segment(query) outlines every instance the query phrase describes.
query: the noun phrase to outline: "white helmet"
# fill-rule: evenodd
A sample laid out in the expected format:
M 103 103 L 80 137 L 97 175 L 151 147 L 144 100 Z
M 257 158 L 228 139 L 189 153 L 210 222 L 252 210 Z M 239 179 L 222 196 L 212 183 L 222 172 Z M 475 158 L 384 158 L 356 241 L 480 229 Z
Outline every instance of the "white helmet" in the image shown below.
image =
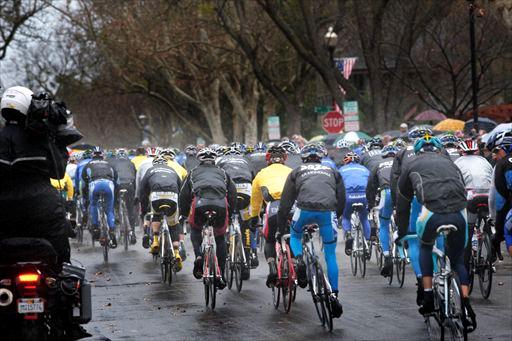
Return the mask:
M 25 115 L 26 115 L 29 107 L 31 103 L 33 93 L 30 89 L 20 86 L 9 87 L 2 95 L 0 106 L 0 109 L 12 109 L 16 110 Z

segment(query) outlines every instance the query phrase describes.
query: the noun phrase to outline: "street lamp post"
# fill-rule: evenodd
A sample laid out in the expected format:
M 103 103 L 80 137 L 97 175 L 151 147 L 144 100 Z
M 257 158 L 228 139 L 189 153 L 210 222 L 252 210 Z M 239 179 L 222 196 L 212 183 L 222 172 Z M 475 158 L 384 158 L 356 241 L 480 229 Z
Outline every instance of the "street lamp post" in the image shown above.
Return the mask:
M 472 96 L 473 118 L 473 127 L 478 135 L 478 126 L 478 83 L 476 65 L 476 57 L 475 34 L 475 7 L 474 0 L 468 0 L 469 4 L 469 24 L 471 59 L 471 65 L 472 87 Z
M 333 26 L 329 26 L 328 30 L 324 37 L 324 43 L 329 53 L 330 61 L 333 66 L 334 66 L 334 52 L 337 44 L 338 36 L 334 30 Z M 336 108 L 336 104 L 334 96 L 332 99 L 333 108 Z

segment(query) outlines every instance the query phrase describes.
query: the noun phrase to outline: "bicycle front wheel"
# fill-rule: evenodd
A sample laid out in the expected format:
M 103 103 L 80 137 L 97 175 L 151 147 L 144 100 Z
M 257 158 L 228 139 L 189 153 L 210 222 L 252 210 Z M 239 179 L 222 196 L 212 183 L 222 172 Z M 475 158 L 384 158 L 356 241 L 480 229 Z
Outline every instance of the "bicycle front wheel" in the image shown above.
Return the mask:
M 322 301 L 322 303 L 324 318 L 325 323 L 324 324 L 331 332 L 333 328 L 333 324 L 332 313 L 330 302 L 330 293 L 328 287 L 326 278 L 321 267 L 318 267 L 318 274 L 317 278 L 320 291 L 319 293 Z
M 477 261 L 478 259 L 477 267 L 479 278 L 479 282 L 480 290 L 482 295 L 486 300 L 490 296 L 492 285 L 493 270 L 491 244 L 489 236 L 487 233 L 484 233 L 480 247 L 477 254 Z
M 359 269 L 360 275 L 363 279 L 364 278 L 366 273 L 366 268 L 367 252 L 366 241 L 364 240 L 364 236 L 359 231 L 358 236 L 360 240 L 361 250 L 359 253 L 358 257 L 359 261 Z

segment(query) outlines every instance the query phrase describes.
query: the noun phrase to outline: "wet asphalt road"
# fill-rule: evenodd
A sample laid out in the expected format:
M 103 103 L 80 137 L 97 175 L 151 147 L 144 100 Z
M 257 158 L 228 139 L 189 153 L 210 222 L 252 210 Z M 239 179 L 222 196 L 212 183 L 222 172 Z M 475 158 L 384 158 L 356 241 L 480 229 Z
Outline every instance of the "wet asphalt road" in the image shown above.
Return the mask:
M 138 243 L 125 252 L 121 245 L 115 250 L 111 250 L 109 264 L 104 264 L 100 247 L 91 248 L 89 234 L 85 232 L 86 245 L 79 247 L 72 242 L 72 258 L 86 266 L 89 280 L 93 283 L 93 320 L 84 327 L 98 340 L 188 340 L 192 339 L 211 340 L 303 340 L 326 339 L 361 340 L 428 340 L 427 330 L 415 304 L 416 288 L 412 269 L 408 265 L 404 287 L 400 289 L 395 282 L 390 286 L 384 278 L 380 276 L 374 258 L 370 261 L 365 278 L 353 277 L 350 268 L 349 258 L 344 255 L 342 241 L 338 246 L 338 261 L 340 268 L 340 292 L 344 310 L 342 317 L 334 321 L 334 329 L 332 333 L 325 331 L 319 322 L 309 293 L 304 289 L 298 289 L 296 300 L 289 314 L 273 308 L 271 291 L 264 285 L 268 268 L 261 253 L 259 267 L 251 272 L 251 279 L 244 283 L 241 293 L 226 288 L 218 293 L 215 312 L 205 307 L 202 282 L 192 276 L 192 258 L 187 259 L 184 268 L 175 278 L 171 287 L 160 283 L 159 265 L 154 263 L 151 256 Z M 477 286 L 472 295 L 473 306 L 478 318 L 478 329 L 470 336 L 470 340 L 512 340 L 512 261 L 508 256 L 503 263 L 498 264 L 489 301 L 482 299 Z M 191 245 L 187 239 L 187 248 L 191 256 Z

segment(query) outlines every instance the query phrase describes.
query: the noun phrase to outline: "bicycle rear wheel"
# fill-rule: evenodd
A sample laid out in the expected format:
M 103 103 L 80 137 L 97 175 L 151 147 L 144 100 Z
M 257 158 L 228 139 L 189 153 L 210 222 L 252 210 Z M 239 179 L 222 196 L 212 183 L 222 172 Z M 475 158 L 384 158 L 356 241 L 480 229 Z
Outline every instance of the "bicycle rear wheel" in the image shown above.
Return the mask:
M 490 296 L 492 285 L 493 270 L 492 259 L 492 252 L 490 239 L 488 234 L 484 232 L 481 244 L 477 254 L 478 255 L 477 259 L 478 261 L 476 265 L 479 277 L 479 282 L 480 290 L 482 295 L 486 300 Z
M 293 266 L 289 260 L 287 254 L 284 254 L 282 271 L 282 276 L 283 284 L 282 288 L 283 296 L 283 304 L 285 312 L 289 313 L 293 299 L 293 293 L 294 285 L 293 280 L 291 276 L 290 266 Z
M 208 277 L 209 273 L 209 252 L 205 252 L 203 256 L 203 281 L 205 297 L 205 305 L 207 306 L 209 305 L 210 291 L 210 286 L 214 285 L 213 282 L 213 278 Z
M 280 279 L 276 282 L 278 283 L 277 286 L 272 286 L 272 290 L 273 302 L 274 308 L 277 309 L 279 308 L 281 292 L 281 287 L 279 283 Z
M 126 251 L 128 250 L 129 240 L 129 235 L 130 229 L 127 214 L 126 206 L 123 202 L 121 216 L 121 220 L 123 228 L 123 236 L 124 250 Z
M 323 312 L 320 298 L 317 293 L 318 293 L 317 281 L 316 276 L 317 278 L 317 265 L 313 262 L 308 262 L 308 274 L 310 274 L 308 277 L 309 291 L 310 291 L 317 314 L 318 317 L 322 325 L 324 325 L 324 316 Z
M 244 266 L 243 257 L 243 246 L 239 237 L 240 236 L 236 236 L 235 239 L 235 260 L 234 264 L 235 272 L 235 281 L 236 287 L 238 292 L 241 292 L 242 286 L 242 267 Z
M 381 271 L 383 266 L 383 260 L 384 258 L 381 245 L 380 246 L 380 243 L 375 246 L 375 254 L 376 260 L 378 267 L 379 271 Z
M 405 259 L 398 258 L 398 260 L 396 264 L 396 270 L 397 280 L 400 288 L 402 288 L 404 284 L 405 279 L 405 275 L 406 261 Z
M 212 279 L 212 282 L 210 286 L 211 306 L 211 310 L 215 309 L 216 303 L 216 298 L 217 288 L 216 284 L 217 276 L 215 257 L 217 257 L 213 254 L 212 250 L 209 250 L 210 254 L 209 259 L 210 260 L 209 269 L 210 278 Z
M 473 251 L 470 246 L 469 248 L 471 249 L 471 254 L 469 257 L 468 273 L 469 277 L 469 296 L 472 293 L 474 285 L 474 280 L 476 269 L 477 259 L 476 261 L 475 256 Z
M 359 230 L 358 235 L 362 251 L 360 251 L 358 256 L 359 262 L 359 272 L 361 277 L 364 278 L 366 273 L 366 263 L 367 257 L 366 253 L 367 253 L 366 243 L 364 239 L 364 237 L 360 231 Z
M 233 282 L 234 273 L 233 272 L 233 264 L 231 260 L 231 254 L 229 254 L 227 260 L 226 258 L 225 272 L 225 276 L 227 283 L 228 289 L 230 289 L 231 290 Z
M 462 302 L 462 294 L 460 282 L 458 276 L 454 273 L 453 273 L 449 283 L 449 315 L 448 313 L 449 318 L 445 320 L 449 333 L 451 340 L 458 341 L 467 340 L 467 329 L 465 326 L 465 309 Z
M 330 293 L 328 289 L 328 286 L 326 282 L 326 278 L 321 267 L 318 267 L 318 283 L 320 291 L 320 295 L 322 300 L 325 324 L 329 331 L 332 331 L 333 327 L 333 323 L 332 312 L 330 302 Z

